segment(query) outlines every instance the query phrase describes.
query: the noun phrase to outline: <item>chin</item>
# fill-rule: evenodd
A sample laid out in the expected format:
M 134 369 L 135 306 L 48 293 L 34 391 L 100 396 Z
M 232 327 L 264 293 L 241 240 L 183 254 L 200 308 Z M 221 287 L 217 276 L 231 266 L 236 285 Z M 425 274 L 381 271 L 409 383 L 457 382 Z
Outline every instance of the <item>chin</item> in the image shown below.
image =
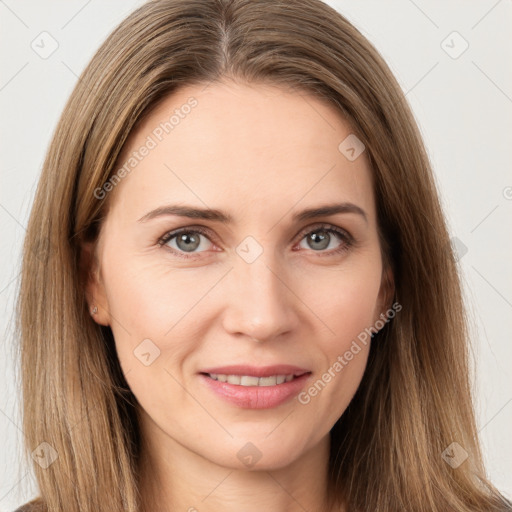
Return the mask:
M 232 440 L 220 453 L 215 453 L 209 458 L 212 462 L 227 468 L 238 470 L 257 471 L 279 470 L 288 466 L 298 460 L 306 451 L 302 446 L 299 439 L 295 439 L 287 434 L 285 443 L 282 438 L 284 433 L 271 440 L 268 435 L 268 431 L 260 436 L 245 436 L 242 441 L 240 438 Z

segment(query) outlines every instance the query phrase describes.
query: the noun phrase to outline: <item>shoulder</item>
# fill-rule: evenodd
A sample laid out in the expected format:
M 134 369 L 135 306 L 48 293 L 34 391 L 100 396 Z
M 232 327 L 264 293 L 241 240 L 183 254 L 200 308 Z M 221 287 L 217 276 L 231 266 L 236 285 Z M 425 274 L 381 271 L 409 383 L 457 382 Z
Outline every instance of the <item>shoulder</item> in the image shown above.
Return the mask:
M 36 498 L 25 504 L 16 509 L 14 512 L 45 512 L 48 510 L 47 509 L 43 502 L 41 498 Z

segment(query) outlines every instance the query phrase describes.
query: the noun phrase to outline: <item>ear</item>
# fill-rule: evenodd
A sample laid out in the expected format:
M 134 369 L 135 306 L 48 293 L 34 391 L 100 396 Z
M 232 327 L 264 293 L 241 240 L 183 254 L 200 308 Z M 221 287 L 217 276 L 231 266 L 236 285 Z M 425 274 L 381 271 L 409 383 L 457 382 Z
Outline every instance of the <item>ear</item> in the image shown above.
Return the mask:
M 80 269 L 81 281 L 83 284 L 89 311 L 93 320 L 100 325 L 106 326 L 110 326 L 110 315 L 107 297 L 101 274 L 99 263 L 96 252 L 96 245 L 93 241 L 81 244 L 80 261 Z M 93 307 L 97 307 L 97 312 L 93 315 L 91 311 Z
M 386 312 L 391 309 L 393 298 L 395 294 L 395 285 L 393 272 L 390 265 L 386 265 L 382 273 L 381 285 L 378 297 L 376 313 L 374 321 L 375 322 L 380 319 L 386 320 Z

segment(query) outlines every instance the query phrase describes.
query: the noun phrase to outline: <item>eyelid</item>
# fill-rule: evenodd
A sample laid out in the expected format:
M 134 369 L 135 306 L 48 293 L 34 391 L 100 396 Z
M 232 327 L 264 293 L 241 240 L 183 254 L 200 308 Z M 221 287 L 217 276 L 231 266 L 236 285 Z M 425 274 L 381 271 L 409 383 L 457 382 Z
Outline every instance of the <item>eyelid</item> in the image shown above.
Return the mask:
M 329 230 L 337 232 L 341 236 L 345 236 L 350 239 L 354 237 L 345 229 L 329 223 L 324 222 L 320 222 L 309 226 L 307 226 L 301 230 L 299 232 L 296 236 L 302 241 L 303 236 L 313 231 L 322 229 Z

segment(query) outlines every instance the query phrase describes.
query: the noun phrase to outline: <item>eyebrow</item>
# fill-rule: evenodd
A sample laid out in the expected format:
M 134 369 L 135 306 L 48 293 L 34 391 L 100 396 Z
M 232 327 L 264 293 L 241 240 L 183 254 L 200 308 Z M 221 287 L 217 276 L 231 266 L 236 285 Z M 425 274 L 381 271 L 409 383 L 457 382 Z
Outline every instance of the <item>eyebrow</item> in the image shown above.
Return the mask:
M 139 219 L 138 222 L 146 222 L 152 219 L 163 216 L 172 215 L 194 219 L 199 219 L 215 221 L 225 224 L 232 224 L 234 219 L 231 215 L 218 209 L 200 208 L 184 205 L 165 205 L 157 208 L 149 212 Z M 331 204 L 305 209 L 293 215 L 293 221 L 302 221 L 312 219 L 317 217 L 326 216 L 342 213 L 342 214 L 351 213 L 361 215 L 368 224 L 368 218 L 366 212 L 358 206 L 352 203 L 346 202 L 342 203 Z

